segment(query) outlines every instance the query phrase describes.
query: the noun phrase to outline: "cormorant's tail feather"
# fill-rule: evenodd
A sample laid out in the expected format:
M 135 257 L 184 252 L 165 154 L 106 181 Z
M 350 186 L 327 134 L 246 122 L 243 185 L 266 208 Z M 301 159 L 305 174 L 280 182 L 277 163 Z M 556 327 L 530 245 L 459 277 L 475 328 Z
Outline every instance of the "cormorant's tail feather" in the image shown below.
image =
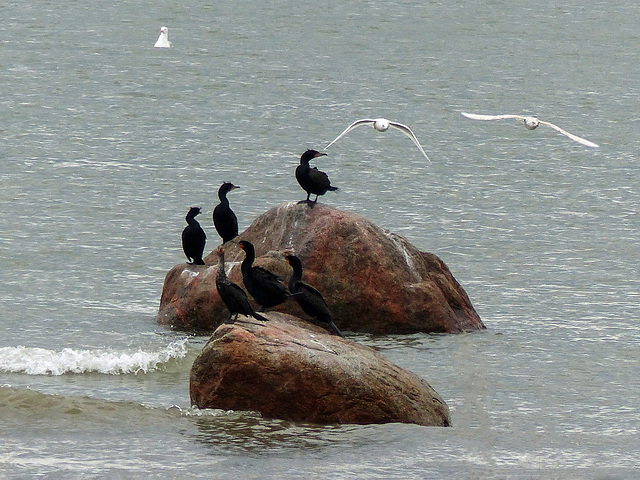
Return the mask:
M 254 311 L 251 315 L 256 319 L 258 320 L 265 321 L 265 322 L 269 320 L 265 317 Z
M 344 338 L 344 336 L 340 330 L 338 328 L 333 322 L 334 321 L 330 321 L 328 322 L 331 327 L 336 335 L 341 337 Z
M 339 189 L 338 187 L 330 186 L 328 188 L 329 191 L 338 191 Z

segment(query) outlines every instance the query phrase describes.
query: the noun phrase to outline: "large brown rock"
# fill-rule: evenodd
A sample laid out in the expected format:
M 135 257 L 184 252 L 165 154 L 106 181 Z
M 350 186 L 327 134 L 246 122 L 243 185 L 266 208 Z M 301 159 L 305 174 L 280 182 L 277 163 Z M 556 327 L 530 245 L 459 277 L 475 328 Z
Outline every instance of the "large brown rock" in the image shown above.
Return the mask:
M 250 317 L 240 316 L 236 324 L 219 326 L 191 368 L 190 387 L 191 403 L 201 408 L 259 411 L 264 417 L 325 424 L 334 423 L 363 424 L 396 422 L 432 426 L 450 426 L 450 415 L 446 403 L 426 382 L 414 374 L 395 365 L 372 349 L 327 333 L 320 328 L 286 314 L 268 312 L 269 322 L 260 322 Z
M 322 293 L 330 308 L 337 326 L 346 331 L 381 333 L 404 333 L 427 332 L 454 333 L 485 328 L 464 290 L 441 259 L 430 253 L 421 252 L 403 237 L 381 228 L 359 215 L 319 204 L 311 208 L 306 204 L 289 203 L 276 206 L 259 217 L 239 238 L 251 241 L 256 248 L 257 262 L 288 279 L 292 271 L 284 260 L 283 253 L 292 252 L 301 259 L 304 267 L 304 280 L 313 285 Z M 228 315 L 215 289 L 216 257 L 211 254 L 205 258 L 206 266 L 177 265 L 166 276 L 158 318 L 160 323 L 188 329 L 214 330 Z M 227 262 L 233 265 L 228 276 L 242 286 L 239 264 L 245 254 L 233 243 L 225 245 Z M 294 301 L 290 300 L 275 310 L 305 317 Z

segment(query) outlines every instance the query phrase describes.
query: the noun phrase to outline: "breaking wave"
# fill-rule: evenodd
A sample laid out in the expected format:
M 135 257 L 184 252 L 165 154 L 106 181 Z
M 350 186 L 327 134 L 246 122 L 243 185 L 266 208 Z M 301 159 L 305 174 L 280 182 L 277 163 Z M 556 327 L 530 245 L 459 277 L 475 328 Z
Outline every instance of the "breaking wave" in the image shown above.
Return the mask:
M 8 373 L 22 373 L 30 375 L 61 375 L 71 373 L 79 374 L 94 372 L 113 375 L 146 373 L 156 370 L 164 364 L 174 359 L 184 358 L 187 354 L 187 339 L 172 342 L 158 351 L 144 351 L 140 350 L 129 352 L 113 350 L 79 350 L 68 348 L 57 351 L 39 348 L 21 346 L 0 348 L 0 371 Z

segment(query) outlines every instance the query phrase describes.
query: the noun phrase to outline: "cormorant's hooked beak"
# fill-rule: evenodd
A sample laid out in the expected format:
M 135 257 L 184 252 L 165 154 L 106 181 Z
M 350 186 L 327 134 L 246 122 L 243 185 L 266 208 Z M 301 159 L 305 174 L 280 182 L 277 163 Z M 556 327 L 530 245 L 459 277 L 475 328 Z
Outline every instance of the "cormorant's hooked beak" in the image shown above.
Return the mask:
M 327 154 L 325 153 L 320 152 L 316 152 L 316 155 L 315 153 L 314 158 L 316 158 L 320 156 L 327 156 Z

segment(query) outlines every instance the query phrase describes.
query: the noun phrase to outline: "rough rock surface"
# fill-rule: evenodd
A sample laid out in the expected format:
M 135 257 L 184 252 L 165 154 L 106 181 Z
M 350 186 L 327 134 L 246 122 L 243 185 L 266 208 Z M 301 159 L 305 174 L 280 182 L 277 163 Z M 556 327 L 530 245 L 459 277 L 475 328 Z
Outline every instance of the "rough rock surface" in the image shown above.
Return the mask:
M 327 333 L 318 327 L 286 314 L 268 312 L 269 322 L 260 322 L 250 317 L 240 316 L 235 324 L 224 325 L 217 329 L 192 366 L 190 381 L 191 403 L 201 408 L 259 411 L 264 417 L 325 424 L 335 423 L 364 424 L 397 422 L 431 426 L 450 426 L 449 408 L 444 401 L 424 380 L 394 364 L 372 349 Z
M 405 333 L 424 332 L 455 333 L 485 328 L 464 290 L 441 259 L 430 253 L 421 252 L 403 237 L 380 228 L 360 215 L 343 211 L 321 204 L 310 207 L 306 204 L 289 203 L 276 206 L 259 217 L 239 238 L 254 243 L 257 259 L 256 263 L 282 275 L 286 283 L 292 271 L 283 258 L 283 253 L 292 252 L 301 259 L 304 267 L 303 280 L 313 285 L 322 293 L 331 310 L 336 325 L 343 331 L 379 333 Z M 158 318 L 159 322 L 181 328 L 213 331 L 228 315 L 215 289 L 216 257 L 210 254 L 205 259 L 206 266 L 177 265 L 166 276 Z M 242 286 L 239 263 L 245 254 L 232 242 L 225 245 L 230 279 Z M 290 300 L 276 310 L 306 318 L 294 301 Z

